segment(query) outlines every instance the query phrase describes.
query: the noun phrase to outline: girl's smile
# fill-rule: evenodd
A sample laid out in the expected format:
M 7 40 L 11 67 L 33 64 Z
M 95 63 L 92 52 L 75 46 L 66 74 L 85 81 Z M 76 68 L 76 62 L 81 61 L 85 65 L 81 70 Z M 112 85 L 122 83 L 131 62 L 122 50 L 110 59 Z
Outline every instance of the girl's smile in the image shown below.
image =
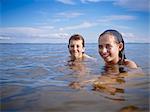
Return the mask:
M 112 63 L 113 64 L 118 62 L 119 60 L 119 55 L 118 55 L 120 50 L 122 50 L 118 47 L 120 46 L 116 43 L 115 38 L 114 36 L 106 34 L 107 35 L 104 35 L 100 38 L 99 43 L 99 53 L 105 61 L 107 63 Z

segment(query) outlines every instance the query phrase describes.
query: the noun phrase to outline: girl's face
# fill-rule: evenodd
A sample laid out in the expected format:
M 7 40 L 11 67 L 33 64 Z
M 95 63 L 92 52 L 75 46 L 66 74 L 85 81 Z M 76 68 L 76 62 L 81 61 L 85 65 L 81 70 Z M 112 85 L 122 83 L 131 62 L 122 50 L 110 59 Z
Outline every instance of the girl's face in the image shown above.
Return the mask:
M 71 55 L 71 57 L 76 59 L 81 58 L 82 58 L 84 50 L 84 48 L 82 44 L 82 40 L 71 40 L 69 46 L 69 51 Z
M 121 43 L 118 44 L 116 41 L 114 36 L 109 34 L 105 34 L 101 36 L 98 43 L 99 43 L 99 53 L 106 63 L 107 64 L 117 64 L 119 60 L 119 50 L 120 52 L 123 47 L 123 44 Z

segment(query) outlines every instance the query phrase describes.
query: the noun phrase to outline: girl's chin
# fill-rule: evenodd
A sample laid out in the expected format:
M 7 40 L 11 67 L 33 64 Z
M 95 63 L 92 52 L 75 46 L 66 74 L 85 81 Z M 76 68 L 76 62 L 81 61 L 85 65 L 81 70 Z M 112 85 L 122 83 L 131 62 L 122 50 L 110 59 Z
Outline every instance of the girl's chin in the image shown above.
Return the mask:
M 103 57 L 104 60 L 107 61 L 109 60 L 109 57 Z
M 104 58 L 104 60 L 106 63 L 110 63 L 112 61 L 108 58 Z

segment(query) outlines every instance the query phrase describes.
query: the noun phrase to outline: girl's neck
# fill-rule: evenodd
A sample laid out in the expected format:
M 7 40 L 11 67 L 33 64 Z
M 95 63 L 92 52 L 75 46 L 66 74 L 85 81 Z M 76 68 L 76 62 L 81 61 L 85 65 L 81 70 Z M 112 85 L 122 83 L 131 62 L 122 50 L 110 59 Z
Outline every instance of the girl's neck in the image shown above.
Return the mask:
M 121 58 L 118 58 L 114 60 L 109 62 L 106 62 L 106 65 L 118 65 L 122 64 L 122 62 Z

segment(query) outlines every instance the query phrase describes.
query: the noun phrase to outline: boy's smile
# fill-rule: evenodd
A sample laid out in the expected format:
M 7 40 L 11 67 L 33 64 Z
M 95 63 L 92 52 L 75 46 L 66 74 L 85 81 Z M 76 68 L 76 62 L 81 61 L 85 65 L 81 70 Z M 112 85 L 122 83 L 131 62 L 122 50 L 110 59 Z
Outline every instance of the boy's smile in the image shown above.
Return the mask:
M 84 48 L 82 44 L 82 40 L 71 40 L 69 46 L 69 51 L 71 55 L 71 57 L 76 59 L 81 58 L 82 58 L 84 50 Z

